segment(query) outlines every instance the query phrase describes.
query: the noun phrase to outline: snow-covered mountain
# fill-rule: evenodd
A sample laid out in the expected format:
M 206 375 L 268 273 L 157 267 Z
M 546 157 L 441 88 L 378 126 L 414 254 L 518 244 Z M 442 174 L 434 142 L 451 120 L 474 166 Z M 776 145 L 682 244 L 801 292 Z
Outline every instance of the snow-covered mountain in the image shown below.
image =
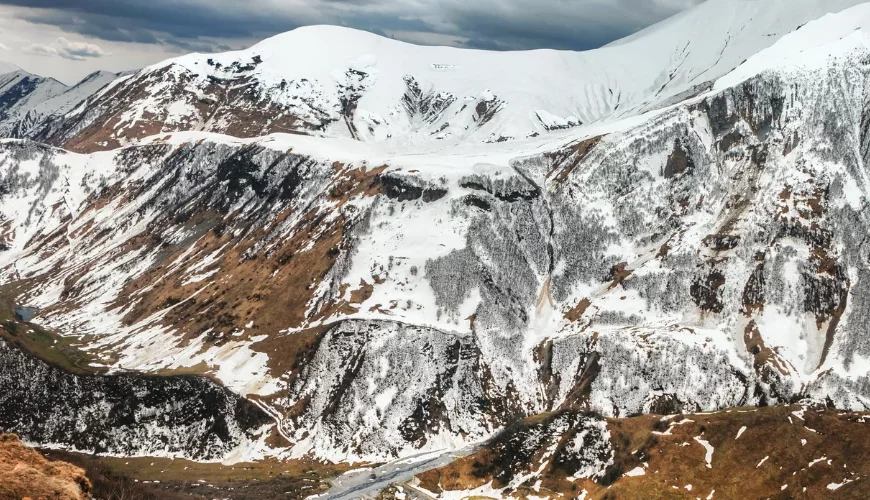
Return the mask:
M 346 28 L 326 26 L 305 27 L 268 39 L 246 50 L 211 55 L 191 54 L 157 64 L 116 82 L 69 115 L 65 123 L 39 132 L 38 138 L 80 152 L 111 149 L 157 133 L 198 130 L 251 138 L 272 133 L 301 133 L 330 137 L 350 137 L 368 142 L 389 142 L 401 149 L 439 142 L 438 149 L 459 142 L 504 142 L 538 136 L 595 123 L 611 122 L 696 95 L 748 58 L 806 22 L 855 4 L 856 0 L 821 2 L 814 0 L 712 0 L 692 10 L 610 46 L 586 52 L 544 50 L 498 53 L 442 47 L 421 47 Z
M 65 86 L 56 80 L 39 77 L 21 70 L 14 70 L 0 74 L 0 115 L 2 119 L 2 128 L 6 136 L 20 135 L 19 131 L 28 129 L 39 121 L 41 115 L 34 110 L 41 107 L 43 103 L 53 99 L 64 92 Z
M 95 366 L 137 373 L 206 373 L 255 403 L 275 419 L 271 453 L 369 462 L 474 443 L 520 417 L 556 410 L 592 410 L 607 416 L 711 410 L 810 399 L 853 410 L 870 407 L 870 291 L 870 198 L 868 87 L 870 72 L 870 4 L 782 0 L 714 0 L 603 49 L 580 53 L 549 51 L 502 53 L 415 46 L 339 27 L 304 27 L 235 53 L 183 56 L 116 79 L 74 105 L 59 106 L 33 135 L 0 141 L 0 278 L 21 304 L 40 308 L 35 321 L 78 346 Z
M 55 120 L 69 113 L 100 89 L 115 79 L 117 74 L 101 71 L 91 74 L 73 87 L 68 87 L 55 79 L 36 76 L 12 65 L 0 62 L 0 134 L 4 137 L 33 137 Z

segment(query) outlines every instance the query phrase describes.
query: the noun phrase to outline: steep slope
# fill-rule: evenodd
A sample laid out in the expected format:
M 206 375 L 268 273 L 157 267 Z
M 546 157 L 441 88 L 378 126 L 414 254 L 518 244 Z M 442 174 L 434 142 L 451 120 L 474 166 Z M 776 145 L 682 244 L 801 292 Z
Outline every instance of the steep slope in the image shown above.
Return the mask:
M 41 120 L 46 120 L 55 119 L 73 111 L 98 91 L 122 75 L 105 71 L 97 71 L 87 76 L 73 86 L 65 89 L 63 93 L 45 101 L 33 110 L 45 117 Z M 28 136 L 33 135 L 33 132 L 28 132 Z M 40 123 L 40 126 L 45 126 L 45 123 Z
M 106 374 L 104 369 L 70 361 L 64 356 L 69 352 L 58 339 L 34 324 L 22 321 L 8 307 L 8 289 L 3 287 L 0 296 L 0 429 L 16 433 L 29 442 L 83 452 L 124 456 L 142 456 L 184 457 L 196 460 L 224 460 L 237 461 L 261 457 L 269 433 L 274 432 L 269 416 L 253 403 L 205 378 L 191 375 L 157 376 L 131 372 Z M 41 342 L 46 345 L 43 350 L 33 348 Z
M 156 133 L 186 130 L 210 131 L 241 137 L 254 137 L 280 131 L 396 143 L 407 149 L 437 142 L 493 142 L 525 138 L 636 114 L 700 92 L 751 55 L 775 42 L 779 37 L 820 16 L 856 4 L 858 0 L 838 0 L 834 2 L 769 0 L 712 0 L 656 28 L 602 49 L 584 52 L 546 50 L 500 53 L 440 47 L 419 47 L 359 31 L 329 26 L 305 27 L 268 39 L 246 50 L 210 55 L 192 54 L 151 66 L 95 96 L 87 106 L 69 116 L 66 125 L 41 138 L 81 152 L 111 149 Z
M 117 74 L 101 71 L 91 74 L 73 87 L 68 87 L 54 79 L 36 76 L 12 66 L 6 67 L 0 67 L 0 137 L 35 137 L 55 120 L 73 110 L 100 89 L 116 78 Z
M 254 405 L 210 381 L 196 377 L 148 377 L 137 374 L 104 376 L 94 375 L 72 375 L 25 354 L 4 341 L 0 341 L 0 405 L 4 410 L 0 416 L 0 428 L 19 434 L 32 442 L 86 452 L 128 456 L 142 455 L 180 457 L 202 460 L 220 460 L 256 447 L 253 443 L 261 438 L 269 422 L 268 417 Z
M 548 498 L 623 499 L 672 498 L 865 498 L 869 471 L 865 459 L 870 449 L 866 431 L 867 414 L 848 414 L 820 407 L 795 406 L 736 409 L 713 413 L 604 419 L 569 411 L 533 417 L 520 422 L 500 434 L 475 453 L 439 469 L 426 472 L 406 483 L 393 485 L 378 498 L 385 499 L 417 498 L 419 492 L 422 498 Z
M 56 80 L 39 77 L 21 70 L 16 70 L 8 73 L 0 74 L 0 124 L 4 137 L 17 136 L 36 124 L 41 117 L 40 113 L 34 113 L 33 109 L 63 93 L 67 87 Z
M 734 4 L 714 1 L 603 52 L 495 54 L 417 47 L 337 28 L 300 29 L 240 53 L 180 58 L 116 80 L 63 120 L 46 137 L 81 150 L 116 148 L 81 155 L 26 140 L 0 141 L 0 278 L 18 305 L 37 308 L 36 322 L 86 353 L 93 366 L 160 374 L 205 373 L 253 401 L 276 420 L 281 456 L 371 462 L 474 443 L 517 419 L 544 412 L 593 410 L 611 418 L 644 413 L 675 413 L 810 400 L 857 411 L 869 407 L 870 312 L 868 118 L 870 59 L 870 3 L 792 29 L 822 6 L 775 1 Z M 422 110 L 408 94 L 401 121 L 384 118 L 402 101 L 400 67 L 430 71 L 425 88 L 461 97 L 486 84 L 490 90 L 466 109 L 446 98 L 432 125 L 469 111 L 479 120 L 447 142 L 422 140 L 429 125 L 402 123 Z M 534 127 L 538 106 L 554 116 L 583 111 L 593 123 L 523 140 L 478 142 Z M 632 47 L 670 47 L 688 36 L 697 42 L 670 67 L 671 52 L 652 51 L 633 74 L 604 60 L 631 61 Z M 723 46 L 698 35 L 698 22 L 710 19 L 706 33 L 743 33 Z M 322 48 L 319 58 L 279 52 L 290 42 Z M 521 77 L 548 69 L 558 73 L 545 85 Z M 598 109 L 593 101 L 613 88 L 621 98 Z M 241 139 L 228 136 L 304 130 L 311 132 Z M 281 84 L 298 65 L 305 75 Z M 503 107 L 478 107 L 503 95 Z M 452 67 L 425 67 L 446 57 Z M 482 74 L 505 76 L 491 85 Z

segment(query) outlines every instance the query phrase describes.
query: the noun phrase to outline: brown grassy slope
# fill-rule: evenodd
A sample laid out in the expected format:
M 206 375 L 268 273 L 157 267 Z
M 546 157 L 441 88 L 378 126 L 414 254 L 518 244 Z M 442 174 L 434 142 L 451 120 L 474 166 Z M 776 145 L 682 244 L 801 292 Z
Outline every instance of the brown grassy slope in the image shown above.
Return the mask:
M 578 498 L 586 489 L 588 499 L 731 498 L 813 499 L 822 498 L 862 499 L 870 497 L 870 415 L 821 408 L 809 409 L 792 406 L 736 409 L 707 414 L 681 415 L 666 421 L 655 415 L 607 420 L 615 455 L 614 464 L 602 479 L 570 481 L 566 479 L 573 472 L 550 466 L 515 489 L 503 492 L 504 497 Z M 418 476 L 419 486 L 433 492 L 469 490 L 490 483 L 497 489 L 505 486 L 498 479 L 502 464 L 510 463 L 510 457 L 499 457 L 486 447 L 477 453 Z M 714 448 L 709 468 L 705 459 L 706 450 L 696 437 L 709 443 Z M 644 475 L 626 477 L 625 472 L 638 467 L 644 468 Z M 539 478 L 538 492 L 533 489 Z M 535 425 L 529 420 L 524 425 Z
M 150 457 L 104 457 L 54 450 L 45 450 L 47 456 L 73 463 L 85 469 L 93 484 L 92 494 L 102 500 L 208 500 L 216 498 L 236 500 L 273 500 L 277 498 L 289 500 L 301 500 L 311 495 L 325 492 L 332 478 L 346 472 L 350 467 L 344 464 L 335 465 L 307 459 L 280 461 L 270 459 L 255 462 L 226 465 L 215 463 L 194 462 L 182 459 Z
M 15 305 L 15 297 L 21 295 L 24 289 L 34 285 L 28 279 L 0 285 L 0 339 L 29 353 L 45 362 L 63 369 L 71 373 L 82 375 L 98 373 L 105 371 L 89 367 L 89 363 L 94 360 L 90 354 L 77 347 L 78 339 L 59 335 L 34 323 L 19 321 L 13 313 Z
M 33 500 L 82 500 L 90 498 L 89 492 L 91 485 L 83 470 L 68 463 L 57 461 L 50 461 L 37 452 L 25 446 L 12 434 L 0 434 L 0 500 L 19 500 L 23 498 L 29 498 Z

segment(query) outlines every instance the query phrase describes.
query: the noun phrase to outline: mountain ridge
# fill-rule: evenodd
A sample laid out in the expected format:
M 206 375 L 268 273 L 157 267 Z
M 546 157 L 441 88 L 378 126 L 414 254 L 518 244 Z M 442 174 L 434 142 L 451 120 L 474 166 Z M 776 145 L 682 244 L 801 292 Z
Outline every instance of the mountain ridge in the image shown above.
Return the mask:
M 870 98 L 870 3 L 813 20 L 748 55 L 736 50 L 725 74 L 695 87 L 696 65 L 673 79 L 674 87 L 656 96 L 671 70 L 669 55 L 624 116 L 609 110 L 596 121 L 500 141 L 491 134 L 533 122 L 559 124 L 559 107 L 539 114 L 534 103 L 512 115 L 512 100 L 496 87 L 476 93 L 448 88 L 450 68 L 431 68 L 433 57 L 416 62 L 433 79 L 392 74 L 389 58 L 354 55 L 333 79 L 336 62 L 324 54 L 318 65 L 337 87 L 297 84 L 315 100 L 292 105 L 325 117 L 321 128 L 297 129 L 299 118 L 281 103 L 280 67 L 266 52 L 285 36 L 239 53 L 217 56 L 190 55 L 114 80 L 32 138 L 0 140 L 0 279 L 19 304 L 39 309 L 34 321 L 89 355 L 95 366 L 132 373 L 208 374 L 273 418 L 270 429 L 243 442 L 243 451 L 220 448 L 213 455 L 315 457 L 336 462 L 378 462 L 467 446 L 531 416 L 594 411 L 613 419 L 648 413 L 678 414 L 806 401 L 854 411 L 870 408 L 868 254 Z M 362 128 L 375 113 L 366 101 L 384 80 L 390 99 L 373 100 L 398 107 L 403 120 Z M 435 139 L 425 134 L 466 111 L 475 120 L 453 139 Z M 456 114 L 443 92 L 475 99 Z M 816 13 L 809 9 L 783 16 L 783 27 Z M 604 432 L 597 423 L 589 431 L 605 457 Z M 395 125 L 405 134 L 379 140 L 375 132 Z M 653 34 L 695 19 L 691 11 Z M 571 456 L 597 475 L 605 466 Z M 166 121 L 162 109 L 191 120 Z M 9 368 L 0 378 L 9 382 L 21 376 Z M 693 11 L 704 13 L 724 2 L 711 2 Z M 343 51 L 348 40 L 336 38 L 334 50 Z M 477 90 L 479 80 L 456 83 Z
M 418 46 L 347 28 L 332 26 L 305 27 L 278 35 L 246 49 L 219 54 L 191 54 L 161 62 L 124 77 L 123 83 L 94 94 L 88 106 L 30 134 L 32 138 L 84 152 L 114 148 L 157 133 L 187 130 L 211 131 L 241 137 L 254 137 L 276 132 L 352 138 L 369 142 L 392 142 L 405 149 L 441 141 L 444 148 L 463 143 L 514 141 L 633 116 L 696 95 L 752 55 L 820 14 L 859 3 L 848 0 L 825 6 L 806 0 L 796 7 L 777 0 L 745 1 L 737 10 L 727 2 L 707 1 L 659 28 L 646 30 L 615 45 L 582 52 L 545 50 L 512 52 L 493 52 L 445 47 Z M 316 51 L 289 51 L 286 46 L 318 47 Z

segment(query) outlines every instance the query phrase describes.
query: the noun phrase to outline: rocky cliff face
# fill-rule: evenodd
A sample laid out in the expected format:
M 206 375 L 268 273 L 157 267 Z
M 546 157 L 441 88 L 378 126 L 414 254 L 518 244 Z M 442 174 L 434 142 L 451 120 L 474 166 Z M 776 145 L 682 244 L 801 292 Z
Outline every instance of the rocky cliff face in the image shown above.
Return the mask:
M 271 421 L 259 408 L 214 383 L 199 377 L 161 377 L 132 374 L 104 376 L 73 375 L 30 356 L 4 342 L 0 342 L 0 404 L 4 410 L 0 419 L 0 427 L 15 432 L 30 442 L 86 452 L 126 456 L 143 455 L 183 457 L 198 460 L 224 459 L 231 452 L 258 439 Z
M 613 418 L 643 413 L 676 413 L 812 399 L 850 410 L 867 407 L 868 249 L 867 91 L 866 6 L 802 27 L 705 87 L 636 108 L 633 115 L 527 141 L 453 142 L 450 148 L 367 141 L 358 119 L 366 101 L 347 97 L 378 88 L 361 69 L 328 111 L 320 114 L 301 101 L 266 109 L 270 126 L 226 108 L 227 117 L 185 114 L 171 127 L 147 105 L 171 94 L 200 112 L 210 105 L 187 94 L 161 93 L 166 74 L 210 93 L 244 89 L 204 75 L 222 74 L 238 83 L 270 67 L 266 57 L 235 67 L 222 59 L 177 61 L 115 82 L 90 101 L 95 107 L 69 114 L 57 142 L 91 154 L 76 154 L 27 140 L 5 140 L 0 151 L 1 277 L 15 288 L 18 303 L 40 307 L 36 322 L 70 338 L 112 370 L 207 373 L 268 411 L 286 442 L 285 455 L 376 461 L 478 441 L 518 418 L 549 411 L 591 410 Z M 403 110 L 431 125 L 454 101 L 405 79 Z M 343 119 L 351 138 L 289 134 L 241 140 L 204 129 L 245 137 L 299 125 L 303 114 L 311 131 Z M 145 93 L 138 112 L 102 107 Z M 178 379 L 166 398 L 217 388 L 188 388 Z M 189 448 L 192 455 L 225 446 L 223 438 Z M 474 105 L 478 119 L 506 108 Z M 245 104 L 253 111 L 264 95 L 252 89 Z M 197 61 L 204 65 L 200 74 L 186 74 Z M 353 64 L 372 68 L 364 57 Z

